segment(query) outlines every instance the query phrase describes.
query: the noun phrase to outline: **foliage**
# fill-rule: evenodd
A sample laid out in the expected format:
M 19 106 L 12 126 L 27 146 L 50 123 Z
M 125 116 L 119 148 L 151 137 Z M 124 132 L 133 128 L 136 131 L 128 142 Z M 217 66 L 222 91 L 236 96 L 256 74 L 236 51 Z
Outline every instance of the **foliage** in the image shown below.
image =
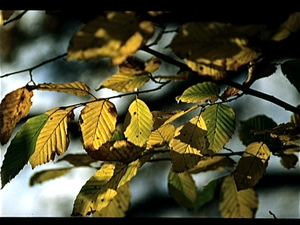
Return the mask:
M 263 25 L 236 25 L 218 22 L 189 22 L 182 24 L 168 46 L 185 63 L 149 48 L 159 42 L 164 30 L 149 44 L 155 36 L 155 27 L 163 27 L 153 22 L 157 15 L 152 13 L 146 15 L 132 12 L 107 12 L 87 22 L 72 38 L 66 54 L 67 60 L 96 61 L 108 57 L 113 65 L 118 65 L 119 71 L 105 80 L 96 91 L 105 88 L 120 92 L 117 96 L 99 98 L 92 94 L 88 85 L 81 81 L 37 84 L 32 80 L 32 70 L 51 61 L 44 62 L 35 67 L 29 68 L 30 82 L 24 86 L 7 94 L 2 101 L 0 114 L 1 142 L 2 146 L 8 142 L 17 123 L 29 113 L 32 102 L 33 91 L 54 91 L 79 96 L 90 96 L 91 100 L 67 106 L 59 106 L 27 120 L 9 144 L 1 170 L 2 189 L 30 162 L 32 168 L 55 159 L 55 155 L 64 155 L 69 145 L 68 125 L 74 118 L 74 110 L 81 107 L 78 124 L 80 128 L 82 145 L 87 154 L 68 154 L 55 162 L 68 161 L 73 167 L 42 171 L 31 177 L 30 186 L 67 174 L 74 167 L 87 166 L 95 168 L 96 172 L 82 187 L 75 200 L 72 213 L 73 216 L 93 214 L 93 216 L 125 216 L 130 204 L 130 180 L 146 162 L 155 162 L 154 156 L 163 153 L 168 153 L 168 158 L 171 162 L 169 175 L 167 180 L 169 193 L 179 205 L 189 210 L 197 211 L 219 193 L 219 207 L 223 217 L 254 217 L 258 206 L 258 196 L 254 188 L 265 172 L 271 155 L 281 157 L 282 165 L 288 169 L 293 168 L 299 160 L 295 154 L 300 148 L 300 109 L 250 88 L 251 84 L 258 79 L 272 75 L 276 70 L 275 63 L 271 61 L 268 51 L 260 47 L 265 43 L 280 44 L 295 33 L 299 32 L 299 13 L 294 13 L 276 29 L 270 30 Z M 240 98 L 245 94 L 251 94 L 274 103 L 293 112 L 290 122 L 278 125 L 270 118 L 265 115 L 257 115 L 245 121 L 236 122 L 235 117 L 239 112 L 227 104 Z M 172 82 L 182 82 L 196 77 L 196 83 L 184 90 L 181 95 L 173 98 L 186 109 L 171 109 L 167 111 L 154 111 L 143 101 L 142 94 L 156 91 L 163 88 Z M 281 64 L 282 71 L 299 92 L 299 59 L 288 59 Z M 219 171 L 228 170 L 227 175 L 212 180 L 199 192 L 192 175 L 208 171 Z M 128 111 L 124 120 L 120 120 L 116 107 L 110 100 L 116 97 L 120 98 L 132 94 L 135 98 L 128 107 Z M 162 60 L 180 68 L 177 74 L 167 75 L 152 75 L 160 67 Z M 241 141 L 246 147 L 243 152 L 230 150 L 226 146 L 237 129 Z M 230 80 L 230 74 L 244 68 L 249 66 L 248 77 L 242 86 Z M 135 56 L 136 51 L 145 51 L 155 56 L 144 62 Z M 152 89 L 140 90 L 144 85 L 151 81 L 158 87 Z M 92 162 L 104 161 L 100 168 L 94 167 Z M 237 163 L 230 156 L 241 156 Z M 2 75 L 3 78 L 17 73 Z M 9 18 L 9 14 L 3 14 L 5 19 Z M 174 123 L 184 120 L 183 124 Z M 221 85 L 227 85 L 224 91 Z M 195 115 L 189 117 L 191 111 Z

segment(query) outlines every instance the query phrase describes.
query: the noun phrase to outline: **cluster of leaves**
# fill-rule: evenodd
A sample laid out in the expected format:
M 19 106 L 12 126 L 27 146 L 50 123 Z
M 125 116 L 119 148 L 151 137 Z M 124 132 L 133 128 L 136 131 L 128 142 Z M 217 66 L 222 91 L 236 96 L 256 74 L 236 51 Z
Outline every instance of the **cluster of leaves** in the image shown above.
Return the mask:
M 88 181 L 84 184 L 75 200 L 72 215 L 115 216 L 124 216 L 130 205 L 129 181 L 135 176 L 139 168 L 153 159 L 154 155 L 169 152 L 171 166 L 167 182 L 170 195 L 184 208 L 197 210 L 219 193 L 219 207 L 223 217 L 254 217 L 258 206 L 258 196 L 254 188 L 266 170 L 271 153 L 280 157 L 285 168 L 293 168 L 299 160 L 294 153 L 300 149 L 300 116 L 294 113 L 290 122 L 278 125 L 271 119 L 264 115 L 259 115 L 241 122 L 239 129 L 239 138 L 247 148 L 241 153 L 231 152 L 223 155 L 219 153 L 230 139 L 236 130 L 235 111 L 227 103 L 242 96 L 241 91 L 229 85 L 221 94 L 221 88 L 213 81 L 225 79 L 228 71 L 235 71 L 242 65 L 251 64 L 245 86 L 249 87 L 257 79 L 268 76 L 275 72 L 274 65 L 260 60 L 262 52 L 250 42 L 254 37 L 263 40 L 280 41 L 299 29 L 299 14 L 293 14 L 275 31 L 266 30 L 263 26 L 235 26 L 218 22 L 204 23 L 189 22 L 183 25 L 169 45 L 173 52 L 187 63 L 189 71 L 180 71 L 174 76 L 155 76 L 151 74 L 160 67 L 161 59 L 154 57 L 144 62 L 131 55 L 145 46 L 150 38 L 154 35 L 155 27 L 151 21 L 143 20 L 133 13 L 109 12 L 89 22 L 72 37 L 67 54 L 69 60 L 99 60 L 106 57 L 110 58 L 111 64 L 119 66 L 119 71 L 104 81 L 98 89 L 107 88 L 121 93 L 118 98 L 129 94 L 137 96 L 129 106 L 125 121 L 117 121 L 118 113 L 110 98 L 98 98 L 91 94 L 88 85 L 80 81 L 61 83 L 28 84 L 6 95 L 2 101 L 0 114 L 1 144 L 6 144 L 9 140 L 16 124 L 29 113 L 32 104 L 31 99 L 35 90 L 62 92 L 79 96 L 91 95 L 92 99 L 86 102 L 62 107 L 57 107 L 27 120 L 9 144 L 1 170 L 2 189 L 29 162 L 33 168 L 54 159 L 55 155 L 63 155 L 69 147 L 68 125 L 74 118 L 74 109 L 83 107 L 80 113 L 79 122 L 82 144 L 87 154 L 68 154 L 58 161 L 69 161 L 73 167 L 38 172 L 31 179 L 30 184 L 32 185 L 67 174 L 72 168 L 80 166 L 88 166 L 97 161 L 105 161 L 102 165 Z M 140 95 L 144 92 L 139 90 L 143 85 L 151 80 L 163 87 L 173 81 L 185 80 L 191 71 L 195 71 L 198 75 L 211 78 L 211 81 L 197 83 L 186 89 L 181 95 L 176 97 L 178 103 L 189 104 L 187 108 L 179 110 L 151 111 Z M 208 171 L 225 170 L 233 170 L 227 176 L 210 181 L 199 193 L 192 175 Z M 300 93 L 299 82 L 296 82 L 296 68 L 299 72 L 299 60 L 288 60 L 281 65 L 282 71 Z M 175 127 L 174 121 L 198 109 L 198 113 L 180 126 Z M 236 165 L 230 155 L 242 155 Z M 145 92 L 156 91 L 157 89 L 143 91 Z

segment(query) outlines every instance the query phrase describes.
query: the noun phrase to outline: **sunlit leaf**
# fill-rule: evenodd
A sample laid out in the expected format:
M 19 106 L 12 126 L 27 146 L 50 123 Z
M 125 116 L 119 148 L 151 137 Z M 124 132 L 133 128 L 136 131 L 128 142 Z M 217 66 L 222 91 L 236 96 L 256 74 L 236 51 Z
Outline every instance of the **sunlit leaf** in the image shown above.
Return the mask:
M 227 176 L 224 180 L 221 186 L 220 195 L 219 208 L 223 217 L 228 218 L 254 218 L 256 212 L 258 207 L 258 196 L 254 189 L 250 188 L 245 190 L 237 191 L 235 183 L 233 176 Z
M 138 169 L 146 162 L 152 157 L 149 155 L 132 162 L 128 165 L 116 162 L 112 163 L 104 163 L 102 167 L 91 177 L 81 189 L 75 200 L 72 215 L 75 216 L 82 215 L 84 216 L 88 214 L 96 212 L 100 212 L 111 203 L 116 196 L 118 192 L 118 188 L 128 182 L 132 177 L 136 175 Z
M 98 150 L 92 151 L 87 151 L 88 154 L 94 159 L 100 160 L 103 161 L 116 161 L 125 163 L 129 163 L 137 159 L 145 149 L 141 147 L 135 145 L 125 140 L 120 140 L 116 141 L 109 141 L 102 145 Z
M 49 115 L 49 118 L 44 126 L 41 131 L 36 142 L 35 152 L 30 157 L 29 161 L 32 167 L 33 168 L 38 165 L 46 163 L 55 158 L 55 154 L 60 155 L 64 154 L 68 147 L 70 142 L 68 132 L 68 123 L 74 119 L 74 115 L 73 110 L 76 107 L 72 106 L 67 108 L 60 108 L 58 107 L 48 111 L 45 114 Z
M 239 160 L 237 165 L 234 171 L 234 177 L 236 184 L 237 190 L 242 190 L 254 187 L 265 172 L 268 164 L 268 160 L 270 156 L 270 151 L 268 147 L 262 142 L 254 142 L 247 146 L 242 158 Z
M 291 122 L 295 124 L 296 126 L 300 127 L 300 115 L 298 114 L 293 113 L 291 116 L 290 121 Z M 299 105 L 296 107 L 300 109 L 300 105 Z
M 126 212 L 129 208 L 130 204 L 130 198 L 131 198 L 129 186 L 128 182 L 126 183 L 117 189 L 117 194 L 114 198 L 104 209 L 99 212 L 95 211 L 97 212 L 93 213 L 93 217 L 124 217 Z
M 240 66 L 248 63 L 259 56 L 261 54 L 250 47 L 249 39 L 253 37 L 258 38 L 262 38 L 265 27 L 260 25 L 238 26 L 216 22 L 206 23 L 208 22 L 190 22 L 183 25 L 180 31 L 174 37 L 170 45 L 171 48 L 176 55 L 185 60 L 188 66 L 199 74 L 211 76 L 213 79 L 218 80 L 223 79 L 226 75 L 226 71 L 236 71 Z
M 106 142 L 111 138 L 115 129 L 117 116 L 117 112 L 114 104 L 107 100 L 102 100 L 98 101 L 95 101 L 87 103 L 84 109 L 82 109 L 79 122 L 82 134 L 83 142 L 84 149 L 93 151 L 98 149 Z
M 176 129 L 174 138 L 170 141 L 170 149 L 171 147 L 170 155 L 172 160 L 173 170 L 176 172 L 182 172 L 191 168 L 195 166 L 199 161 L 202 155 L 206 150 L 208 146 L 208 142 L 206 137 L 207 133 L 205 123 L 201 116 L 197 116 L 192 118 L 189 122 L 181 126 Z
M 132 13 L 118 12 L 110 12 L 105 16 L 100 16 L 90 21 L 72 37 L 68 50 L 68 59 L 81 60 L 97 60 L 105 57 L 109 57 L 113 65 L 118 65 L 125 61 L 127 57 L 133 54 L 146 43 L 149 38 L 154 34 L 154 27 L 151 21 L 138 21 L 137 17 Z
M 174 125 L 170 124 L 166 124 L 153 131 L 151 133 L 148 139 L 147 144 L 147 148 L 160 147 L 161 147 L 170 142 L 173 137 L 174 137 L 175 129 Z
M 2 145 L 6 144 L 11 136 L 13 130 L 17 123 L 29 113 L 31 105 L 32 105 L 31 99 L 33 95 L 33 92 L 26 87 L 23 87 L 18 89 L 7 94 L 1 102 L 0 109 L 0 134 L 1 143 Z
M 90 89 L 84 82 L 78 81 L 73 81 L 75 82 L 65 83 L 49 83 L 39 84 L 35 87 L 34 88 L 38 90 L 47 91 L 52 91 L 61 92 L 69 94 L 74 94 L 78 96 L 87 96 L 89 93 Z
M 129 107 L 128 112 L 130 116 L 130 122 L 124 133 L 127 138 L 127 140 L 133 143 L 138 146 L 142 147 L 145 143 L 150 135 L 153 126 L 153 122 L 152 115 L 148 107 L 142 100 L 138 99 L 137 99 L 133 101 Z
M 226 105 L 222 104 L 216 104 L 218 105 L 214 105 L 207 107 L 205 111 L 201 114 L 205 122 L 207 129 L 207 136 L 209 143 L 209 149 L 216 153 L 220 151 L 229 140 L 233 134 L 235 129 L 235 114 L 233 110 L 233 109 Z
M 202 82 L 204 83 L 199 83 L 190 87 L 184 91 L 182 95 L 177 98 L 177 101 L 180 101 L 188 103 L 203 103 L 209 100 L 212 102 L 214 102 L 219 99 L 218 94 L 220 93 L 220 89 L 219 86 L 214 83 L 210 82 Z
M 300 72 L 300 59 L 295 59 L 286 61 L 282 64 L 281 63 L 281 68 L 282 72 L 287 78 L 290 82 L 297 90 L 300 94 L 300 80 L 299 76 Z
M 30 186 L 34 186 L 36 184 L 40 184 L 46 181 L 60 177 L 65 175 L 70 172 L 72 168 L 64 168 L 60 169 L 56 169 L 40 171 L 36 173 L 32 176 L 31 177 L 29 183 Z
M 195 182 L 190 174 L 186 172 L 178 173 L 175 172 L 171 170 L 170 171 L 168 178 L 168 189 L 169 193 L 175 200 L 179 205 L 183 207 L 188 209 L 192 208 L 195 201 L 197 197 L 197 187 L 195 183 Z
M 226 167 L 232 167 L 234 166 L 234 162 L 229 158 L 224 156 L 215 156 L 211 157 L 203 156 L 196 166 L 187 171 L 192 174 L 196 174 L 201 172 L 212 171 L 218 171 L 222 170 Z
M 46 123 L 50 115 L 45 114 L 41 114 L 27 120 L 20 129 L 16 136 L 12 140 L 9 146 L 5 155 L 1 169 L 1 174 L 2 188 L 13 178 L 18 174 L 23 167 L 27 164 L 29 159 L 35 150 L 36 144 L 37 139 L 42 129 Z

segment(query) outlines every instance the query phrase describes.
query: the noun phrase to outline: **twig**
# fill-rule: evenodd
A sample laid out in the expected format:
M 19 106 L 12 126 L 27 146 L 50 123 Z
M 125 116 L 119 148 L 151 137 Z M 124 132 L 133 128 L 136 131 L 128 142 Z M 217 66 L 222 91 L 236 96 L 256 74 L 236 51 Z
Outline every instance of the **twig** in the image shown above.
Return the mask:
M 276 215 L 269 210 L 269 213 L 272 215 L 274 219 L 277 219 Z
M 55 57 L 48 60 L 46 60 L 42 62 L 41 63 L 29 68 L 13 72 L 5 74 L 0 76 L 0 78 L 2 78 L 17 74 L 24 72 L 28 72 L 26 71 L 32 72 L 33 70 L 38 68 L 44 65 L 59 59 L 64 57 L 67 56 L 67 53 L 65 53 Z
M 4 26 L 12 22 L 21 18 L 22 18 L 22 16 L 26 13 L 27 13 L 28 10 L 24 10 L 24 11 L 13 18 L 3 23 L 3 27 Z

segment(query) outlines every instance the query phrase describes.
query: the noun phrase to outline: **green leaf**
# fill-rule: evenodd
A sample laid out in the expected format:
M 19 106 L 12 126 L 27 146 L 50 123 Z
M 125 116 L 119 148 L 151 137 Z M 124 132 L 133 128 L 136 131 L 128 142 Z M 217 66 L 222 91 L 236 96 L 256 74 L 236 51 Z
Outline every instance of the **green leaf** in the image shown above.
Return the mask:
M 150 135 L 153 125 L 153 117 L 148 107 L 142 100 L 138 99 L 137 99 L 133 101 L 129 107 L 128 112 L 130 116 L 129 124 L 124 133 L 127 138 L 127 140 L 133 143 L 138 146 L 142 147 L 145 143 Z
M 62 168 L 60 169 L 56 169 L 40 171 L 36 173 L 32 176 L 31 177 L 29 183 L 30 186 L 34 186 L 36 184 L 40 184 L 46 181 L 57 178 L 61 176 L 63 176 L 70 172 L 72 168 Z
M 259 141 L 263 141 L 267 144 L 270 149 L 276 149 L 281 144 L 278 140 L 271 138 L 269 134 L 266 135 L 262 134 L 254 134 L 256 130 L 257 131 L 258 131 L 266 129 L 270 129 L 277 126 L 276 122 L 272 119 L 264 115 L 258 115 L 244 121 L 240 121 L 240 126 L 238 130 L 238 134 L 240 139 L 245 146 L 248 146 L 250 143 Z
M 125 61 L 127 57 L 133 54 L 147 42 L 149 38 L 151 38 L 154 33 L 154 27 L 151 21 L 139 21 L 133 13 L 119 12 L 110 12 L 105 16 L 100 16 L 90 21 L 72 37 L 68 50 L 68 59 L 79 60 L 98 60 L 109 56 L 113 65 L 118 65 Z
M 270 151 L 268 147 L 262 142 L 255 142 L 248 145 L 243 155 L 243 157 L 239 160 L 237 165 L 234 171 L 234 177 L 237 189 L 238 190 L 242 190 L 254 187 L 258 182 L 265 172 L 268 164 L 268 160 L 270 156 Z
M 254 218 L 256 212 L 258 207 L 258 196 L 253 188 L 249 188 L 245 190 L 237 191 L 235 183 L 233 176 L 229 176 L 224 179 L 220 189 L 220 193 L 219 208 L 223 217 L 228 218 Z
M 195 182 L 190 174 L 186 172 L 180 173 L 178 173 L 174 172 L 171 168 L 168 178 L 168 190 L 170 195 L 174 198 L 177 203 L 183 207 L 188 209 L 192 208 L 197 197 L 197 188 Z
M 287 77 L 290 82 L 298 91 L 300 94 L 300 59 L 292 59 L 294 60 L 289 60 L 284 62 L 281 66 L 282 73 Z
M 45 114 L 41 114 L 27 120 L 20 129 L 16 136 L 12 140 L 7 150 L 1 169 L 1 176 L 2 188 L 13 178 L 18 174 L 23 167 L 27 164 L 29 159 L 35 150 L 36 144 L 37 139 L 42 129 L 46 123 L 50 115 Z
M 217 179 L 210 181 L 208 184 L 203 187 L 201 191 L 197 193 L 197 198 L 194 204 L 194 211 L 197 212 L 201 209 L 200 208 L 210 201 L 213 200 L 214 197 L 217 189 L 217 185 L 218 179 Z
M 216 104 L 218 105 L 214 105 L 207 107 L 205 111 L 201 114 L 206 124 L 207 130 L 207 136 L 210 146 L 209 144 L 209 149 L 216 153 L 220 151 L 229 140 L 233 134 L 235 129 L 235 114 L 233 110 L 233 109 L 226 105 L 222 104 Z
M 202 82 L 204 83 L 199 83 L 190 87 L 184 91 L 182 95 L 177 98 L 177 101 L 180 101 L 188 103 L 203 103 L 209 100 L 212 102 L 214 102 L 219 99 L 218 94 L 220 93 L 220 89 L 219 86 L 214 83 L 210 82 Z
M 84 153 L 85 154 L 68 154 L 56 161 L 57 162 L 66 161 L 70 163 L 71 164 L 76 167 L 85 166 L 90 166 L 91 163 L 96 162 L 98 161 L 94 159 L 93 159 L 88 155 Z

